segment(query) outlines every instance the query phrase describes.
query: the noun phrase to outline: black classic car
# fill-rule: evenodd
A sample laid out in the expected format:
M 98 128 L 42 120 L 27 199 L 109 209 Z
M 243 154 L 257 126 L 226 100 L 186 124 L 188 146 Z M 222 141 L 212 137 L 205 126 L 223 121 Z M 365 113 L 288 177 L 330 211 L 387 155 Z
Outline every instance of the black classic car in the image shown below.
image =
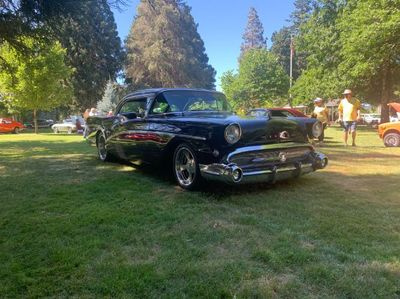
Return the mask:
M 240 118 L 232 111 L 223 93 L 198 89 L 149 89 L 128 94 L 118 105 L 113 117 L 89 117 L 87 122 L 88 140 L 96 144 L 99 158 L 103 161 L 116 157 L 138 163 L 169 163 L 174 175 L 178 184 L 185 189 L 192 189 L 198 186 L 203 179 L 216 180 L 234 184 L 253 182 L 273 182 L 277 180 L 299 176 L 325 167 L 329 161 L 325 155 L 315 151 L 304 132 L 297 122 L 281 118 L 258 118 L 252 117 Z
M 283 117 L 294 121 L 298 123 L 298 124 L 304 131 L 307 135 L 309 139 L 317 139 L 323 132 L 323 125 L 320 121 L 315 118 L 308 117 L 299 111 L 289 108 L 256 108 L 248 111 L 247 115 L 257 117 L 273 117 L 271 118 L 278 117 Z

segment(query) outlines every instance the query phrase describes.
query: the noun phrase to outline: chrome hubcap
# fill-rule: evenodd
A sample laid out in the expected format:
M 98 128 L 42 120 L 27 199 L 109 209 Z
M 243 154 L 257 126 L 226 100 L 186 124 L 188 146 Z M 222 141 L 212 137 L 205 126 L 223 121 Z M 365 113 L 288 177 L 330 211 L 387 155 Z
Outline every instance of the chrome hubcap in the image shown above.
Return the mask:
M 188 149 L 183 147 L 179 149 L 175 157 L 175 172 L 179 182 L 181 185 L 188 186 L 193 183 L 196 173 L 196 166 L 194 157 L 192 153 Z
M 98 150 L 99 156 L 101 160 L 105 160 L 107 155 L 107 153 L 105 145 L 105 141 L 104 137 L 100 137 L 98 141 Z

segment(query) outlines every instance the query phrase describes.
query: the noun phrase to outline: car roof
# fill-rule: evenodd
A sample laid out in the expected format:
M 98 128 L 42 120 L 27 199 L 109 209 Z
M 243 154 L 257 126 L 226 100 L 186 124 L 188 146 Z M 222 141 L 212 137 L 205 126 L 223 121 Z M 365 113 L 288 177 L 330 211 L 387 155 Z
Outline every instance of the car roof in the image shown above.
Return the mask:
M 201 91 L 217 93 L 221 93 L 221 92 L 214 90 L 203 89 L 189 88 L 150 88 L 152 89 L 148 89 L 138 90 L 133 92 L 126 95 L 124 98 L 125 99 L 142 95 L 154 95 L 154 96 L 166 91 Z

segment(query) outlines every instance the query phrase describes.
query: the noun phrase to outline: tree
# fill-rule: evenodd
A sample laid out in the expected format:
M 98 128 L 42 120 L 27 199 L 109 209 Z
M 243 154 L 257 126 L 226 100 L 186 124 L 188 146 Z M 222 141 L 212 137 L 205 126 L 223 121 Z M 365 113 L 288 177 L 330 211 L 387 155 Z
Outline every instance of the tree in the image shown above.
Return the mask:
M 288 75 L 290 74 L 290 54 L 291 40 L 292 32 L 290 27 L 284 27 L 277 31 L 272 34 L 271 43 L 272 41 L 271 52 L 277 56 L 280 63 L 285 70 Z M 297 79 L 298 75 L 298 71 L 296 59 L 293 64 L 294 68 L 293 69 L 293 80 Z
M 294 55 L 292 68 L 293 74 L 293 81 L 297 80 L 301 73 L 306 67 L 307 52 L 303 51 L 303 49 L 296 46 L 298 37 L 300 33 L 300 29 L 311 17 L 314 11 L 316 4 L 314 0 L 296 0 L 294 3 L 294 10 L 291 14 L 289 20 L 289 25 L 282 28 L 272 34 L 271 40 L 272 44 L 271 51 L 278 56 L 279 61 L 286 71 L 289 76 L 290 72 L 290 64 L 291 42 L 293 43 Z
M 104 113 L 108 113 L 109 111 L 113 111 L 116 107 L 118 103 L 119 100 L 116 88 L 114 87 L 114 83 L 110 80 L 109 80 L 106 85 L 102 99 L 97 103 L 97 110 Z
M 63 47 L 67 49 L 67 64 L 75 68 L 72 80 L 74 87 L 74 104 L 75 108 L 93 107 L 101 96 L 104 86 L 109 78 L 114 79 L 122 67 L 124 56 L 113 15 L 110 9 L 110 5 L 118 7 L 125 4 L 123 0 L 65 1 L 22 0 L 18 1 L 10 0 L 0 0 L 0 44 L 6 42 L 20 53 L 28 56 L 34 54 L 21 42 L 27 36 L 45 43 L 51 43 L 55 40 L 59 40 Z M 7 68 L 4 60 L 0 55 L 0 67 Z
M 258 14 L 255 8 L 251 7 L 249 11 L 248 17 L 248 21 L 243 35 L 243 41 L 241 45 L 241 52 L 240 57 L 242 57 L 248 50 L 253 49 L 262 49 L 267 47 L 266 37 L 264 39 L 264 31 L 262 23 L 259 18 Z
M 265 49 L 253 49 L 246 52 L 240 61 L 237 75 L 231 71 L 224 73 L 221 79 L 221 85 L 229 100 L 233 103 L 236 108 L 242 109 L 252 107 L 259 107 L 262 105 L 276 105 L 286 101 L 282 98 L 287 95 L 289 84 L 289 79 L 282 67 L 279 63 L 275 55 Z
M 4 69 L 0 71 L 0 92 L 7 106 L 10 108 L 21 110 L 33 110 L 34 121 L 35 125 L 35 131 L 37 134 L 37 110 L 51 110 L 71 100 L 72 90 L 68 80 L 73 72 L 73 69 L 67 66 L 64 61 L 66 50 L 62 48 L 59 42 L 48 44 L 31 39 L 25 38 L 22 42 L 24 43 L 24 47 L 29 48 L 33 55 L 27 56 L 22 55 L 6 42 L 0 48 L 0 54 L 8 65 L 12 68 L 13 72 Z
M 75 4 L 80 7 L 80 13 L 76 15 L 69 15 L 63 18 L 58 25 L 53 28 L 54 34 L 60 41 L 63 47 L 67 49 L 67 63 L 75 69 L 72 79 L 74 90 L 74 106 L 82 110 L 96 105 L 97 101 L 101 98 L 105 86 L 110 77 L 113 81 L 121 69 L 124 59 L 124 54 L 118 34 L 113 14 L 106 0 L 99 0 L 95 1 L 80 1 Z
M 342 45 L 341 55 L 342 59 L 339 66 L 339 70 L 343 78 L 345 83 L 353 88 L 366 99 L 373 101 L 378 101 L 382 105 L 381 116 L 382 121 L 385 122 L 389 120 L 389 116 L 387 103 L 395 98 L 396 86 L 400 86 L 400 15 L 399 2 L 387 0 L 379 1 L 370 0 L 358 1 L 351 0 L 347 6 L 338 22 L 337 26 L 341 33 L 341 37 L 340 41 Z
M 191 87 L 214 88 L 215 76 L 215 70 L 209 65 L 203 42 L 197 31 L 197 27 L 192 16 L 188 5 L 178 0 L 142 0 L 138 6 L 137 13 L 126 42 L 127 60 L 125 71 L 128 78 L 136 88 L 147 87 Z
M 290 16 L 291 30 L 294 35 L 298 35 L 299 33 L 300 27 L 307 22 L 312 15 L 313 10 L 316 6 L 316 2 L 313 0 L 295 0 L 294 3 L 294 9 Z
M 400 37 L 400 13 L 397 1 L 388 0 L 378 1 L 369 0 L 361 1 L 319 0 L 312 17 L 300 27 L 299 45 L 307 54 L 307 68 L 296 82 L 292 91 L 298 101 L 309 99 L 316 96 L 329 97 L 339 96 L 344 88 L 350 87 L 357 96 L 372 103 L 382 103 L 381 121 L 388 121 L 388 111 L 387 102 L 398 97 L 396 92 L 400 85 L 400 64 L 399 60 L 400 48 L 398 41 Z
M 340 0 L 321 0 L 315 3 L 315 7 L 312 16 L 308 17 L 307 21 L 300 26 L 299 30 L 299 34 L 296 39 L 296 45 L 299 52 L 304 53 L 307 67 L 301 72 L 301 76 L 297 79 L 291 91 L 294 96 L 294 103 L 302 103 L 316 97 L 333 98 L 339 96 L 346 85 L 338 71 L 338 67 L 341 59 L 341 51 L 342 45 L 340 41 L 340 32 L 337 28 L 336 22 L 339 19 L 346 4 Z

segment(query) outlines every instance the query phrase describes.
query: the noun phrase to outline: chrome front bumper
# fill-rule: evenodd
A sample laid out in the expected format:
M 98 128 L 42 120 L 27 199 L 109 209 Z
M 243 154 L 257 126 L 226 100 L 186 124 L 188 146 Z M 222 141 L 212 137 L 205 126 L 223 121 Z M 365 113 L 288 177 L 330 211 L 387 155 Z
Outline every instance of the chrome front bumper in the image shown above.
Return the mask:
M 328 159 L 324 154 L 313 151 L 306 158 L 296 162 L 290 163 L 277 163 L 274 165 L 267 168 L 248 171 L 245 171 L 237 165 L 233 163 L 228 164 L 220 163 L 208 164 L 210 165 L 199 164 L 202 177 L 208 180 L 212 180 L 221 181 L 230 184 L 241 184 L 262 182 L 273 183 L 277 181 L 297 177 L 326 167 L 328 163 Z

